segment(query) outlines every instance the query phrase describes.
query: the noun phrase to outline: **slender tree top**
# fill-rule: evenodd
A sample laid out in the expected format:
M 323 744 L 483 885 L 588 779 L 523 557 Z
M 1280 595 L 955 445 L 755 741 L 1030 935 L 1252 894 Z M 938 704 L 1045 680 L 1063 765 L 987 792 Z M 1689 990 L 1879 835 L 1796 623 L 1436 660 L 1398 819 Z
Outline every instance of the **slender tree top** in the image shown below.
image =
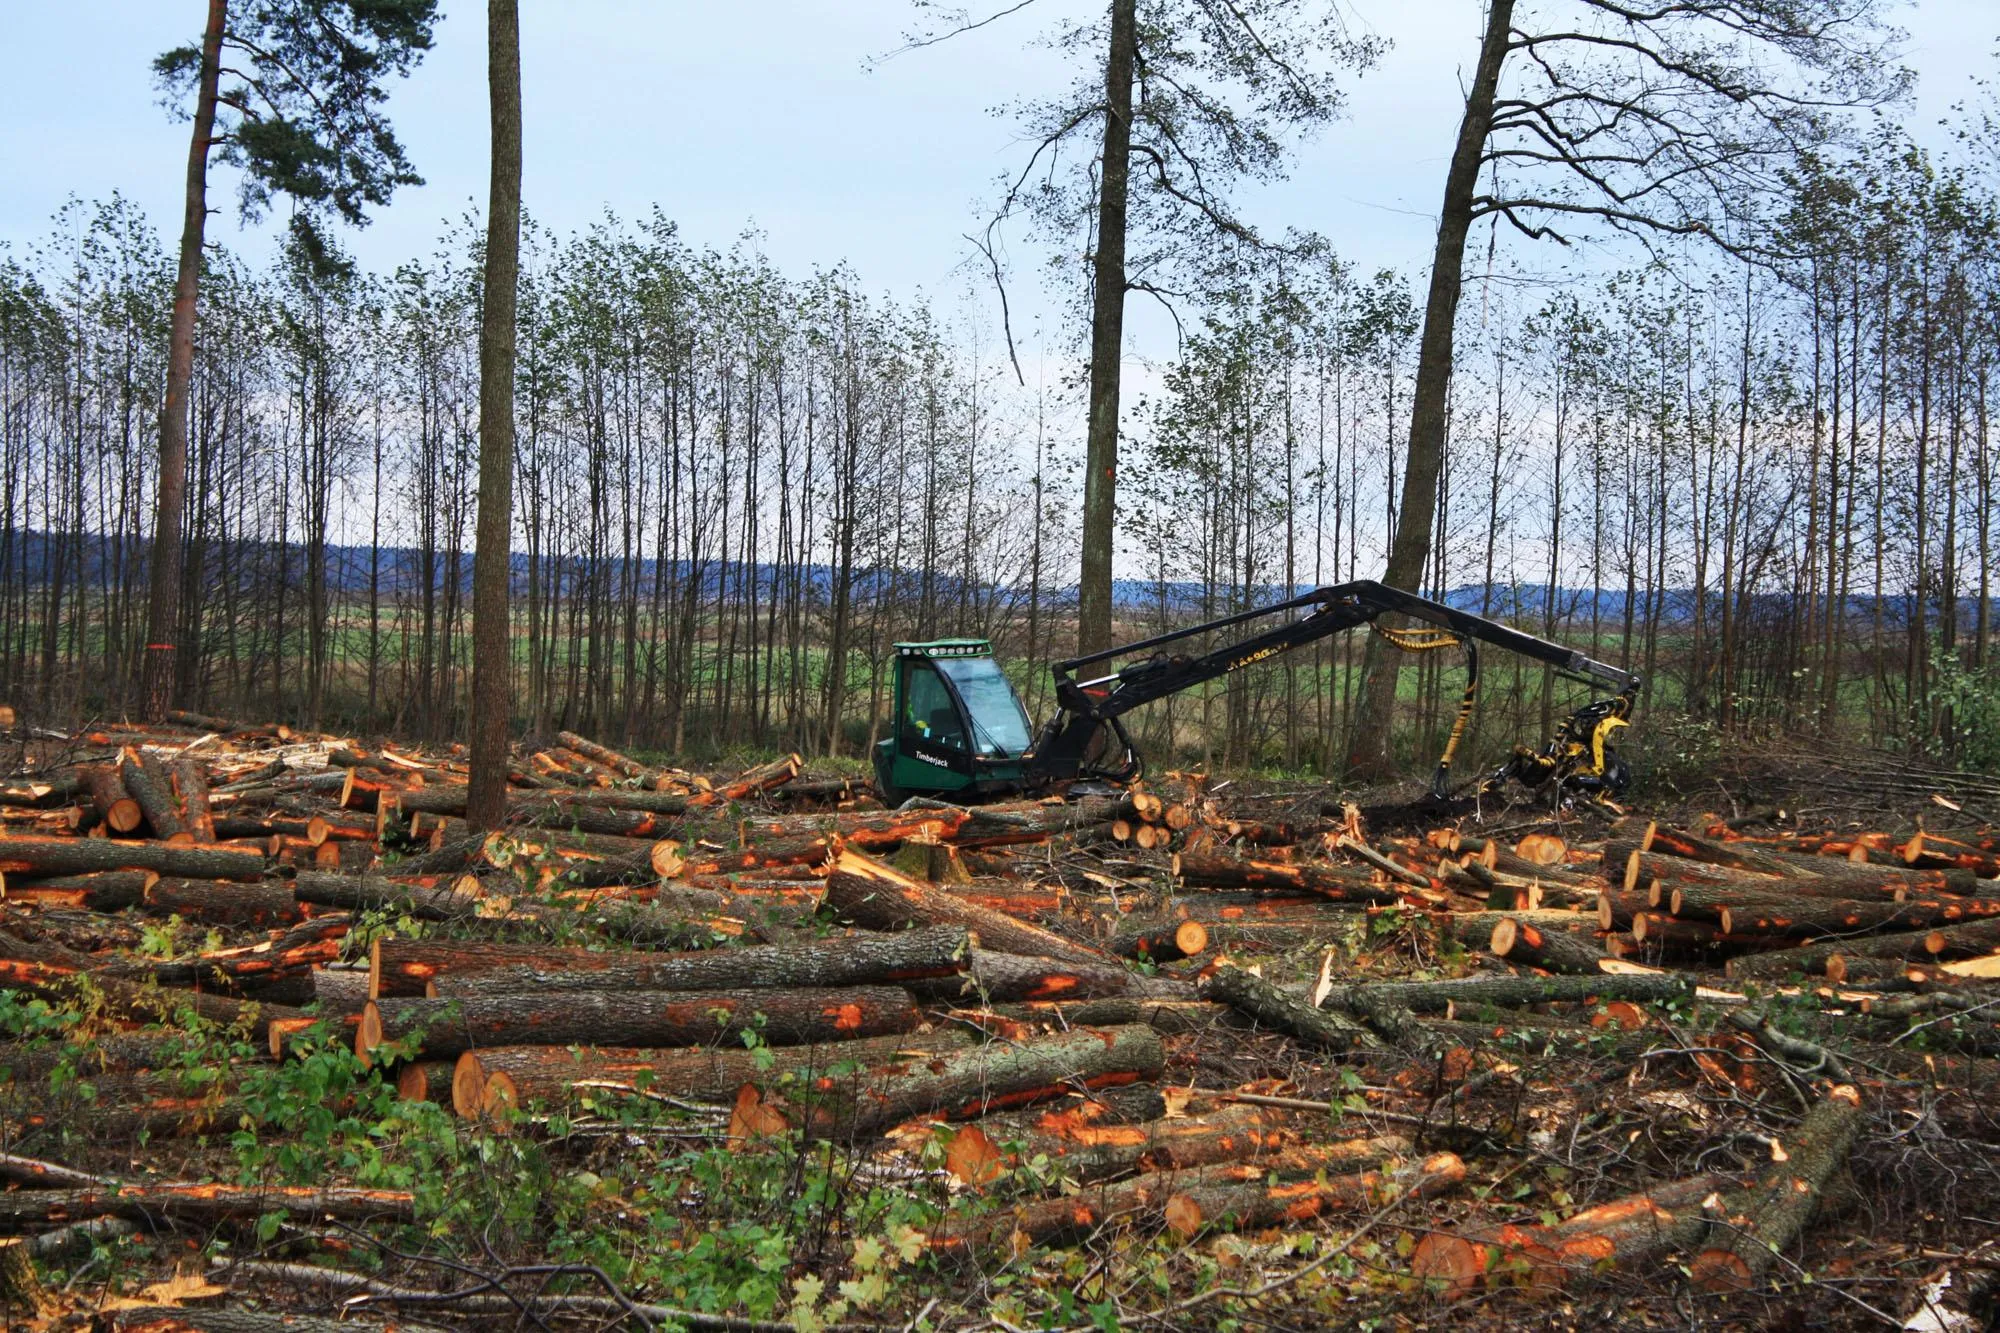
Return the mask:
M 364 225 L 367 207 L 385 205 L 397 186 L 422 184 L 382 111 L 388 77 L 406 75 L 431 47 L 438 0 L 239 0 L 231 6 L 223 47 L 218 117 L 211 145 L 221 150 L 220 159 L 242 169 L 241 198 L 246 215 L 258 217 L 278 194 L 300 203 L 297 225 L 310 232 L 314 217 L 331 213 L 354 225 Z M 171 105 L 184 116 L 202 65 L 199 43 L 169 49 L 154 61 L 156 80 Z

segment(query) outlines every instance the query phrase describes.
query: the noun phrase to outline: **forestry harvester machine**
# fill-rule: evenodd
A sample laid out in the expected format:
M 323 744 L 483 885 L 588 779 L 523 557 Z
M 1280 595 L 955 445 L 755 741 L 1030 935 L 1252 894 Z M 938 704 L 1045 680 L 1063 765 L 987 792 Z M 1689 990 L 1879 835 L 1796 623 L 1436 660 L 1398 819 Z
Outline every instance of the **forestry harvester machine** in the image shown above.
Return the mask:
M 970 802 L 1075 781 L 1131 782 L 1143 773 L 1143 761 L 1121 718 L 1136 707 L 1359 626 L 1368 625 L 1399 649 L 1415 652 L 1463 645 L 1468 673 L 1462 703 L 1432 781 L 1431 799 L 1451 799 L 1453 758 L 1475 705 L 1479 682 L 1479 644 L 1487 643 L 1544 663 L 1566 677 L 1614 692 L 1574 712 L 1540 751 L 1521 745 L 1504 765 L 1479 779 L 1480 794 L 1495 792 L 1510 779 L 1592 800 L 1617 796 L 1629 782 L 1629 768 L 1615 751 L 1616 733 L 1627 725 L 1641 677 L 1530 634 L 1369 579 L 1324 587 L 1285 601 L 1053 665 L 1056 714 L 1036 732 L 986 639 L 956 639 L 896 644 L 893 732 L 874 747 L 878 788 L 891 804 L 915 795 Z M 1279 616 L 1281 622 L 1193 656 L 1170 651 L 1177 642 Z M 1422 628 L 1399 630 L 1375 625 L 1390 613 L 1426 623 Z M 1101 668 L 1105 674 L 1078 680 L 1084 668 Z M 1125 656 L 1138 659 L 1112 670 L 1108 663 Z

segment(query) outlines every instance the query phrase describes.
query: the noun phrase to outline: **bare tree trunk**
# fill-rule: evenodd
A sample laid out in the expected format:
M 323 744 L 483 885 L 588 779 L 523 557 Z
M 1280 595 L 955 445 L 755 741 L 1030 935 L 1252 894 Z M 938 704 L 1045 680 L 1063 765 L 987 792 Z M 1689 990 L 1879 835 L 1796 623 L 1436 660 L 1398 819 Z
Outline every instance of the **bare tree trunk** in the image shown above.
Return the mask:
M 1080 655 L 1112 647 L 1113 565 L 1123 313 L 1127 279 L 1125 264 L 1132 97 L 1137 40 L 1136 0 L 1112 0 L 1109 50 L 1106 68 L 1106 103 L 1093 274 L 1092 338 L 1078 614 Z
M 489 0 L 489 79 L 491 122 L 491 176 L 480 345 L 480 454 L 474 588 L 472 735 L 467 820 L 475 828 L 495 828 L 504 820 L 511 683 L 509 597 L 516 309 L 519 257 L 522 114 L 517 0 Z
M 187 167 L 184 221 L 170 326 L 168 371 L 161 409 L 158 503 L 153 543 L 147 642 L 144 655 L 142 708 L 148 720 L 159 720 L 174 706 L 182 567 L 181 549 L 186 490 L 187 434 L 187 399 L 193 372 L 194 340 L 206 218 L 206 171 L 217 105 L 221 46 L 227 19 L 227 0 L 210 0 L 202 47 L 202 66 Z
M 1413 402 L 1409 453 L 1403 478 L 1401 511 L 1383 581 L 1392 587 L 1417 592 L 1430 551 L 1437 487 L 1446 443 L 1456 315 L 1460 297 L 1465 247 L 1474 215 L 1475 190 L 1494 113 L 1494 103 L 1510 30 L 1514 0 L 1491 0 L 1481 52 L 1446 182 L 1431 273 Z M 1348 757 L 1349 769 L 1363 778 L 1383 778 L 1392 774 L 1391 735 L 1400 663 L 1396 652 L 1371 635 L 1365 652 L 1362 695 Z

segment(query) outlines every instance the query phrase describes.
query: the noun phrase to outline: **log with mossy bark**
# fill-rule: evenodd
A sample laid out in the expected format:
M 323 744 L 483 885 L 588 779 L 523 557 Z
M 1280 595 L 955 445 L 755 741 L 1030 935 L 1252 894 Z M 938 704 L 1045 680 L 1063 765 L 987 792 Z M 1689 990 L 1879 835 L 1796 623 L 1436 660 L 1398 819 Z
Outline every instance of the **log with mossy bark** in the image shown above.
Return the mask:
M 978 1252 L 1014 1243 L 1049 1244 L 1085 1238 L 1108 1224 L 1136 1225 L 1151 1230 L 1164 1227 L 1185 1238 L 1210 1229 L 1253 1230 L 1274 1226 L 1298 1226 L 1320 1216 L 1384 1209 L 1401 1200 L 1438 1196 L 1464 1182 L 1465 1164 L 1452 1154 L 1439 1152 L 1416 1162 L 1389 1165 L 1384 1170 L 1332 1175 L 1322 1167 L 1311 1180 L 1272 1183 L 1268 1166 L 1258 1161 L 1224 1164 L 1180 1172 L 1152 1173 L 1127 1181 L 1025 1205 L 1002 1215 L 948 1228 L 931 1242 L 938 1250 Z
M 1606 955 L 1595 939 L 1584 934 L 1563 929 L 1547 929 L 1536 923 L 1507 915 L 1493 926 L 1486 944 L 1493 954 L 1504 959 L 1558 973 L 1587 976 L 1600 975 Z
M 1337 1009 L 1316 1008 L 1308 999 L 1283 990 L 1263 978 L 1238 967 L 1227 965 L 1218 968 L 1199 984 L 1201 999 L 1228 1005 L 1257 1023 L 1322 1049 L 1340 1052 L 1381 1048 L 1381 1044 L 1366 1025 Z
M 994 1003 L 1066 999 L 1085 999 L 1121 995 L 1142 985 L 1172 983 L 1141 983 L 1118 961 L 1098 962 L 1013 954 L 976 947 L 970 950 L 967 970 L 963 975 L 907 983 L 919 997 L 965 1003 L 977 999 Z
M 356 1033 L 356 1054 L 369 1059 L 382 1043 L 414 1040 L 422 1058 L 449 1058 L 478 1047 L 528 1043 L 642 1046 L 685 1046 L 741 1041 L 747 1033 L 772 1046 L 828 1042 L 911 1031 L 921 1019 L 918 1009 L 900 987 L 855 987 L 835 989 L 789 989 L 710 991 L 575 991 L 523 994 L 485 994 L 451 998 L 385 998 L 368 1004 Z
M 1707 1224 L 1700 1205 L 1724 1183 L 1720 1177 L 1697 1175 L 1586 1208 L 1557 1221 L 1479 1222 L 1423 1232 L 1411 1255 L 1411 1275 L 1457 1296 L 1489 1284 L 1552 1289 L 1593 1273 L 1635 1271 L 1697 1238 Z
M 232 848 L 170 845 L 159 841 L 129 841 L 112 839 L 27 836 L 0 836 L 0 875 L 38 878 L 115 870 L 150 870 L 162 875 L 253 881 L 263 876 L 266 862 L 261 855 Z
M 1637 1003 L 1661 1003 L 1692 999 L 1698 979 L 1690 973 L 1646 973 L 1629 975 L 1572 976 L 1487 976 L 1435 981 L 1399 982 L 1371 982 L 1335 989 L 1325 1003 L 1345 1002 L 1345 996 L 1357 991 L 1386 1002 L 1402 1005 L 1418 1013 L 1437 1013 L 1483 1006 L 1516 1007 L 1543 1003 L 1622 1000 Z
M 845 1079 L 831 1079 L 797 1115 L 806 1128 L 823 1137 L 872 1136 L 912 1118 L 928 1116 L 950 1120 L 975 1118 L 991 1111 L 1031 1105 L 1084 1089 L 1112 1087 L 1157 1079 L 1165 1063 L 1159 1035 L 1149 1027 L 1127 1026 L 1111 1028 L 1080 1028 L 1026 1042 L 992 1041 L 948 1052 L 871 1067 Z
M 264 1214 L 283 1211 L 300 1221 L 409 1222 L 415 1219 L 413 1196 L 400 1191 L 328 1187 L 264 1185 L 238 1186 L 216 1183 L 144 1183 L 88 1189 L 0 1191 L 0 1228 L 13 1233 L 30 1227 L 62 1225 L 95 1217 L 118 1216 L 144 1221 L 161 1218 L 203 1224 L 254 1220 Z
M 676 953 L 535 948 L 456 941 L 378 939 L 371 947 L 371 987 L 375 995 L 423 994 L 427 985 L 438 995 L 574 990 L 716 990 L 781 987 L 833 987 L 868 984 L 899 985 L 960 975 L 968 965 L 969 947 L 967 932 L 955 927 L 929 927 L 905 932 L 856 934 L 790 943 Z
M 1332 901 L 1386 905 L 1401 902 L 1401 895 L 1394 887 L 1378 883 L 1369 872 L 1352 867 L 1315 864 L 1295 864 L 1247 858 L 1220 851 L 1179 853 L 1171 866 L 1182 885 L 1269 889 L 1309 893 Z
M 962 1030 L 866 1038 L 827 1044 L 748 1050 L 739 1045 L 675 1049 L 540 1045 L 484 1047 L 461 1054 L 455 1062 L 451 1104 L 461 1117 L 472 1119 L 536 1105 L 565 1110 L 580 1096 L 623 1091 L 717 1103 L 732 1100 L 743 1085 L 751 1082 L 784 1095 L 809 1095 L 821 1080 L 905 1060 L 923 1059 L 972 1046 L 974 1035 Z
M 1753 1188 L 1726 1195 L 1703 1248 L 1695 1255 L 1689 1270 L 1694 1282 L 1711 1290 L 1748 1290 L 1765 1276 L 1810 1224 L 1829 1183 L 1843 1170 L 1866 1117 L 1859 1092 L 1851 1085 L 1838 1085 L 1825 1094 L 1795 1130 L 1779 1135 L 1773 1163 Z
M 1108 955 L 1055 933 L 971 903 L 946 890 L 923 883 L 861 853 L 843 850 L 835 861 L 824 895 L 824 905 L 841 919 L 874 930 L 896 930 L 922 925 L 952 925 L 971 931 L 983 947 L 1009 953 L 1087 963 L 1105 963 Z
M 139 905 L 148 886 L 159 878 L 154 872 L 139 870 L 121 871 L 109 870 L 73 875 L 54 876 L 33 880 L 11 880 L 5 885 L 4 895 L 6 902 L 49 907 L 62 907 L 95 912 L 114 912 Z

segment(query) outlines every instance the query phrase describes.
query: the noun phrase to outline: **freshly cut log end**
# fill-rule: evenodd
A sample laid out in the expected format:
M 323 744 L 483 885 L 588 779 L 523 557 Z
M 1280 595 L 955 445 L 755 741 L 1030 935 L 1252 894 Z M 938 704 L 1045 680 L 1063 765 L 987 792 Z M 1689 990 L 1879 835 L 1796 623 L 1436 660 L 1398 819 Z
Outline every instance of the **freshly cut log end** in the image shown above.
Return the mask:
M 476 1119 L 483 1113 L 489 1076 L 476 1051 L 469 1051 L 460 1055 L 453 1066 L 450 1092 L 453 1109 L 461 1119 Z
M 1553 834 L 1531 833 L 1523 837 L 1516 846 L 1515 854 L 1528 862 L 1545 867 L 1562 865 L 1566 858 L 1567 847 L 1563 839 Z

